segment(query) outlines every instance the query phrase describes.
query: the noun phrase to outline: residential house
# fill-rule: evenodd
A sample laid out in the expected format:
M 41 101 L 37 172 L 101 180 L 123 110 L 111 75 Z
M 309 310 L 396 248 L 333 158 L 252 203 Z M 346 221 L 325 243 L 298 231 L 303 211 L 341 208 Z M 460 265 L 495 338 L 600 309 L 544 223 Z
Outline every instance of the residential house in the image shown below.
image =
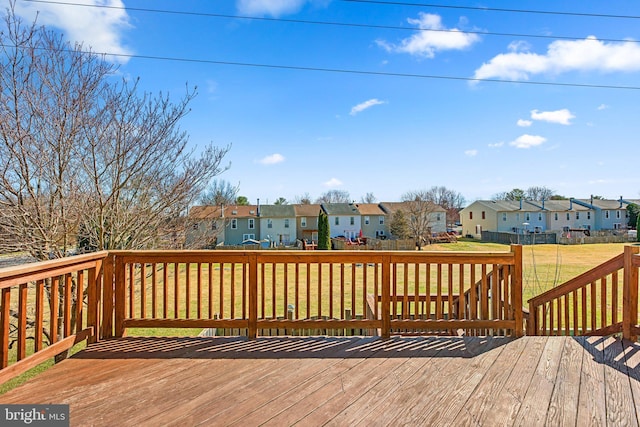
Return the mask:
M 361 215 L 356 205 L 352 203 L 324 203 L 320 206 L 327 215 L 329 220 L 330 234 L 331 238 L 342 236 L 348 239 L 354 239 L 358 237 L 362 229 L 361 219 Z
M 225 238 L 225 220 L 223 207 L 219 206 L 194 206 L 189 210 L 185 236 L 185 247 L 190 248 L 201 249 L 214 248 L 219 242 L 223 242 Z
M 239 245 L 248 240 L 256 240 L 256 236 L 260 235 L 258 219 L 258 206 L 251 205 L 245 206 L 229 206 L 224 208 L 225 226 L 225 234 L 224 245 Z
M 355 206 L 361 214 L 361 228 L 363 236 L 367 237 L 386 238 L 389 234 L 387 213 L 382 208 L 380 204 L 372 203 L 360 203 Z
M 628 225 L 629 217 L 627 208 L 629 204 L 640 204 L 640 200 L 626 200 L 621 197 L 617 200 L 589 199 L 571 199 L 576 204 L 587 207 L 594 211 L 595 221 L 594 227 L 598 230 L 610 230 L 627 229 Z
M 318 239 L 318 218 L 321 208 L 321 204 L 297 204 L 294 205 L 296 220 L 296 234 L 299 239 L 303 239 L 307 242 L 317 243 Z
M 260 205 L 259 210 L 260 229 L 261 231 L 260 236 L 261 240 L 268 240 L 272 246 L 287 246 L 295 242 L 297 238 L 296 227 L 296 213 L 294 205 Z

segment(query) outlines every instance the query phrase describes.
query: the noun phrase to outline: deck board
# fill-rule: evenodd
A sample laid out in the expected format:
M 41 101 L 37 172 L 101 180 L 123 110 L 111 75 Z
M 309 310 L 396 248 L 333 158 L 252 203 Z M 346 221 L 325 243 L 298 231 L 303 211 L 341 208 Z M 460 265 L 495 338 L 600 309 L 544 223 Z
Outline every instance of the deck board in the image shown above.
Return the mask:
M 612 338 L 594 337 L 525 337 L 521 339 L 469 337 L 396 337 L 386 340 L 370 337 L 265 337 L 252 341 L 240 337 L 196 338 L 140 338 L 130 337 L 97 343 L 48 370 L 25 384 L 0 396 L 1 403 L 69 403 L 71 411 L 71 425 L 208 425 L 299 425 L 303 426 L 332 425 L 626 425 L 638 426 L 640 400 L 640 345 Z

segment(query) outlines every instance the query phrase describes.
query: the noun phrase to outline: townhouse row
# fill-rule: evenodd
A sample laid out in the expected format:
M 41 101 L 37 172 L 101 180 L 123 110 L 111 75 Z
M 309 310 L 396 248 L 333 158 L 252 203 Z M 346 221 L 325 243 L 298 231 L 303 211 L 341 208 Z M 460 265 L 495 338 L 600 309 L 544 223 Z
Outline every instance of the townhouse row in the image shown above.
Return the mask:
M 294 245 L 298 239 L 309 243 L 318 241 L 318 218 L 321 211 L 325 212 L 329 218 L 330 238 L 341 237 L 354 240 L 361 237 L 386 239 L 395 237 L 390 231 L 391 219 L 396 211 L 403 210 L 408 219 L 412 214 L 412 207 L 406 202 L 386 202 L 382 203 L 338 203 L 316 204 L 221 206 L 195 206 L 190 209 L 186 237 L 186 244 L 191 247 L 209 248 L 221 245 L 240 245 L 246 243 L 258 243 L 264 246 L 287 246 Z M 446 232 L 446 211 L 439 206 L 433 206 L 428 209 L 428 233 Z
M 511 233 L 544 232 L 561 232 L 569 233 L 573 230 L 584 230 L 588 233 L 592 230 L 627 230 L 629 221 L 629 213 L 627 207 L 631 204 L 640 205 L 640 200 L 621 199 L 615 200 L 591 199 L 578 199 L 538 201 L 508 201 L 478 200 L 461 210 L 460 215 L 463 235 L 468 235 L 480 237 L 483 231 Z

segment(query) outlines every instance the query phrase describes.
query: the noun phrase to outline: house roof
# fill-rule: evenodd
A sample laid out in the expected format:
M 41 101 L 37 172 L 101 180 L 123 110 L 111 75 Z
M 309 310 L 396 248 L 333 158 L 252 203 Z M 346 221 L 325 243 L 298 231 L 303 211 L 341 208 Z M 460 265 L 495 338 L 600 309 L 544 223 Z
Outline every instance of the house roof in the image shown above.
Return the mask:
M 296 216 L 306 216 L 304 217 L 318 216 L 321 208 L 321 204 L 297 204 L 293 205 L 295 210 Z
M 293 218 L 296 216 L 295 209 L 293 205 L 260 205 L 260 216 L 267 218 Z
M 257 217 L 257 206 L 253 205 L 239 206 L 234 205 L 221 207 L 221 206 L 204 205 L 206 206 L 193 206 L 189 212 L 189 217 L 193 219 L 209 219 L 225 217 L 227 218 L 240 217 Z
M 322 206 L 323 210 L 329 215 L 360 215 L 359 211 L 355 204 L 351 203 L 323 203 Z
M 381 208 L 380 204 L 374 203 L 360 203 L 355 205 L 356 206 L 361 215 L 386 215 L 386 212 Z

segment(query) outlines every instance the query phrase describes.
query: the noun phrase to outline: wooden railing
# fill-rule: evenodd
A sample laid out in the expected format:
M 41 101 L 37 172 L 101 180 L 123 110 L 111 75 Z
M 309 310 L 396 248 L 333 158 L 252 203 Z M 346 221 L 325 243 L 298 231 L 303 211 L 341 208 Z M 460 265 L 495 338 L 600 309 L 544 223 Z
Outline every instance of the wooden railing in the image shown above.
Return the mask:
M 638 267 L 640 263 L 639 246 L 626 246 L 624 253 L 576 277 L 529 300 L 529 308 L 528 335 L 607 335 L 622 332 L 625 338 L 636 339 L 638 332 Z
M 101 300 L 103 262 L 107 256 L 107 251 L 92 254 L 77 256 L 21 266 L 0 269 L 0 383 L 20 374 L 50 358 L 65 352 L 77 343 L 86 339 L 92 342 L 98 340 L 101 315 L 100 298 Z
M 393 252 L 207 251 L 159 251 L 133 252 L 113 251 L 114 296 L 104 301 L 115 301 L 113 318 L 104 318 L 104 335 L 110 336 L 113 323 L 113 336 L 123 336 L 128 328 L 245 328 L 252 339 L 260 329 L 372 329 L 387 337 L 397 331 L 473 331 L 477 333 L 523 335 L 521 247 L 513 246 L 511 252 L 500 253 Z M 373 308 L 368 301 L 368 295 L 380 295 Z M 480 277 L 480 288 L 474 286 Z
M 366 331 L 386 337 L 403 331 L 418 332 L 522 335 L 522 249 L 514 245 L 510 252 L 490 253 L 396 252 L 372 251 L 110 251 L 0 269 L 0 383 L 21 373 L 52 357 L 63 354 L 80 341 L 94 342 L 103 338 L 120 337 L 133 328 L 168 328 L 205 328 L 244 329 L 252 339 L 262 330 L 356 331 Z

